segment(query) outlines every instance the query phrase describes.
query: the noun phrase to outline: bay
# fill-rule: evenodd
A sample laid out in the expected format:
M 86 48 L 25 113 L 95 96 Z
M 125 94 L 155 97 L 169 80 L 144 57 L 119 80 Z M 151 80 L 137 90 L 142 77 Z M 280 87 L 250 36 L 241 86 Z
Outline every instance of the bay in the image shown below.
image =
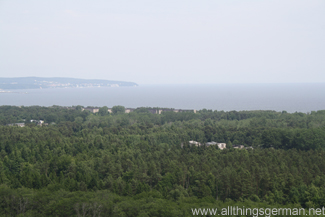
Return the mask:
M 122 105 L 129 108 L 144 107 L 160 107 L 180 109 L 206 109 L 230 111 L 231 110 L 269 110 L 293 112 L 308 112 L 320 110 L 325 110 L 325 84 L 321 83 L 315 83 L 313 84 L 234 84 L 180 85 L 141 85 L 137 87 L 124 87 L 114 88 L 110 87 L 94 88 L 68 88 L 15 90 L 11 93 L 0 93 L 0 105 L 31 106 L 31 105 L 48 106 L 56 105 L 65 106 L 79 105 L 88 106 L 106 106 L 111 107 L 115 105 Z

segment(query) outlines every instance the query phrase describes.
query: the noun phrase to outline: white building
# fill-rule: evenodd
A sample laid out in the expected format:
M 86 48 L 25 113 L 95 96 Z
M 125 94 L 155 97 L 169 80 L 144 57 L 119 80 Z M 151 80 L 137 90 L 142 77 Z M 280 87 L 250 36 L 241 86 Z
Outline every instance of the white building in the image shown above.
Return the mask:
M 217 143 L 217 146 L 220 147 L 218 148 L 222 150 L 226 148 L 226 143 Z
M 194 145 L 198 147 L 202 146 L 200 145 L 202 144 L 196 141 L 189 141 L 189 145 L 191 146 Z

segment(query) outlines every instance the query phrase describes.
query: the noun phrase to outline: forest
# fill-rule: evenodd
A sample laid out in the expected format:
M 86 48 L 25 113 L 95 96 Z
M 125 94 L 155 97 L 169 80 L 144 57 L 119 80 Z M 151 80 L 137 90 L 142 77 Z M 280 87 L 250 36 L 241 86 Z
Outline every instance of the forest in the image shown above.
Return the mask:
M 151 114 L 146 108 L 139 108 L 130 113 L 124 113 L 123 106 L 114 106 L 112 114 L 107 111 L 107 107 L 103 107 L 95 114 L 82 110 L 82 106 L 70 107 L 53 106 L 49 107 L 32 106 L 28 107 L 0 106 L 0 216 L 95 216 L 150 217 L 193 216 L 191 209 L 198 208 L 220 208 L 229 206 L 275 208 L 322 208 L 325 204 L 325 110 L 306 113 L 293 113 L 270 111 L 215 111 L 204 109 L 194 112 Z M 214 141 L 227 144 L 227 149 L 221 150 L 216 146 L 188 146 L 190 139 L 203 143 Z M 48 125 L 40 126 L 29 120 L 44 120 Z M 7 124 L 24 122 L 26 127 L 10 126 Z M 252 149 L 235 149 L 232 145 L 243 145 Z M 209 214 L 202 216 L 214 216 Z

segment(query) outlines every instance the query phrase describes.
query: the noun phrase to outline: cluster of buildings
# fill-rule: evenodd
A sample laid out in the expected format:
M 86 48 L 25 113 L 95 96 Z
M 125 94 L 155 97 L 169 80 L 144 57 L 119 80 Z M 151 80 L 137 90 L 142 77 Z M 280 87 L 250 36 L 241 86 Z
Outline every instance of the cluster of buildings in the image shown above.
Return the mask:
M 48 123 L 44 123 L 44 121 L 42 120 L 30 120 L 31 123 L 35 123 L 39 126 L 48 125 Z
M 43 87 L 56 88 L 61 88 L 74 87 L 79 88 L 98 87 L 117 87 L 121 86 L 117 83 L 115 84 L 108 83 L 106 82 L 77 82 L 79 83 L 74 82 L 72 83 L 68 82 L 48 81 L 44 80 L 42 81 L 38 80 L 34 80 L 34 84 L 39 85 L 40 85 L 41 90 L 43 85 Z M 10 83 L 13 84 L 17 84 L 17 82 L 13 82 L 15 83 Z
M 48 125 L 48 123 L 44 123 L 44 121 L 42 120 L 30 120 L 31 123 L 37 123 L 35 124 L 39 126 Z M 25 127 L 25 123 L 10 123 L 12 124 L 7 124 L 7 126 L 14 126 Z M 25 121 L 24 119 L 23 121 Z
M 214 145 L 217 145 L 220 150 L 221 148 L 221 150 L 226 148 L 226 143 L 219 143 L 212 141 L 213 142 L 208 142 L 204 144 L 196 141 L 189 141 L 189 145 L 191 146 L 195 145 L 194 146 L 200 147 L 205 145 L 207 147 Z M 183 145 L 182 146 L 183 148 Z
M 99 108 L 95 107 L 88 107 L 86 108 L 82 108 L 82 111 L 86 110 L 87 111 L 91 111 L 89 112 L 95 113 L 99 112 Z
M 144 108 L 147 109 L 149 113 L 156 114 L 161 114 L 163 112 L 177 112 L 175 113 L 182 112 L 192 112 L 196 113 L 196 110 L 177 109 L 171 109 L 157 108 Z M 86 110 L 92 112 L 92 113 L 96 113 L 99 112 L 99 107 L 87 107 L 82 109 L 82 110 Z M 125 113 L 130 113 L 137 109 L 135 108 L 125 108 Z M 112 108 L 108 108 L 108 112 L 112 113 Z
M 236 149 L 255 149 L 251 146 L 249 146 L 245 147 L 244 145 L 233 145 L 232 147 Z
M 212 141 L 213 142 L 208 142 L 204 144 L 201 143 L 196 141 L 189 141 L 189 145 L 192 146 L 193 146 L 193 145 L 198 147 L 206 145 L 205 146 L 207 147 L 212 146 L 216 146 L 214 145 L 218 146 L 218 148 L 222 150 L 225 149 L 226 149 L 226 143 L 219 143 Z M 252 146 L 246 147 L 243 145 L 233 145 L 232 147 L 236 149 L 253 149 L 253 147 Z M 183 144 L 181 146 L 183 149 Z
M 7 124 L 7 126 L 15 126 L 24 127 L 25 125 L 25 123 L 10 123 L 12 124 Z

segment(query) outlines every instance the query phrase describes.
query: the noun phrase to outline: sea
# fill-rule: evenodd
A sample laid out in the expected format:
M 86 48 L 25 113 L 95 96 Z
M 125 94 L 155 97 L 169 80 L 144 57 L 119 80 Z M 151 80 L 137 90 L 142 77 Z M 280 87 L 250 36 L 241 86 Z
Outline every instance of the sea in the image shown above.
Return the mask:
M 84 106 L 106 106 L 111 107 L 117 105 L 121 105 L 128 108 L 147 107 L 157 107 L 181 109 L 194 109 L 198 110 L 202 109 L 231 111 L 232 110 L 240 111 L 247 110 L 263 110 L 286 111 L 291 113 L 298 112 L 308 113 L 312 111 L 325 110 L 325 83 L 300 83 L 298 84 L 195 84 L 169 85 L 142 85 L 135 87 L 66 88 L 10 90 L 12 92 L 0 92 L 0 105 L 30 106 L 34 105 L 45 106 L 50 106 L 54 105 L 67 106 L 81 105 Z

